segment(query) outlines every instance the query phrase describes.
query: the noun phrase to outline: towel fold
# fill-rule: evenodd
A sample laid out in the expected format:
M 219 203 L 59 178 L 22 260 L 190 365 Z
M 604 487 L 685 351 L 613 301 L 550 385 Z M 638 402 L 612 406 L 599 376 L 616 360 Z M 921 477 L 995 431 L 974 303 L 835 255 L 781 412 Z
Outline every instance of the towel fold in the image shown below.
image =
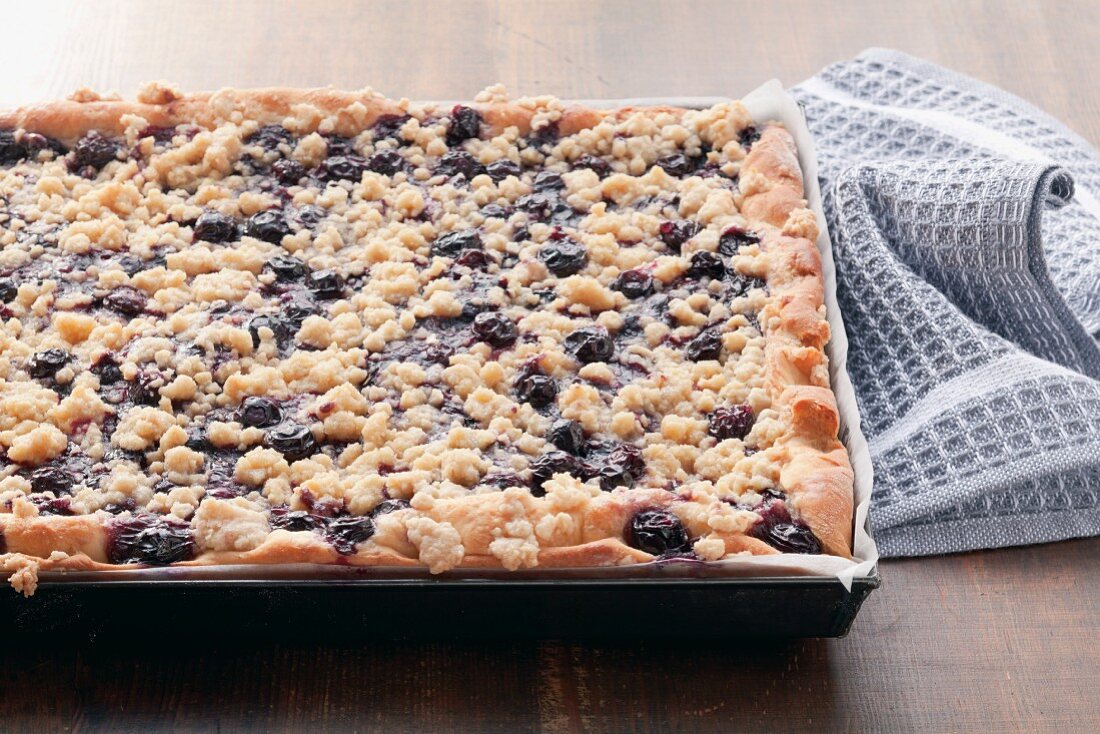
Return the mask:
M 1041 111 L 1003 91 L 897 52 L 873 49 L 850 61 L 833 65 L 791 91 L 803 106 L 817 146 L 824 203 L 837 265 L 838 297 L 849 338 L 848 367 L 856 392 L 876 471 L 870 523 L 883 556 L 911 556 L 1034 543 L 1100 534 L 1100 246 L 1100 156 L 1087 142 Z

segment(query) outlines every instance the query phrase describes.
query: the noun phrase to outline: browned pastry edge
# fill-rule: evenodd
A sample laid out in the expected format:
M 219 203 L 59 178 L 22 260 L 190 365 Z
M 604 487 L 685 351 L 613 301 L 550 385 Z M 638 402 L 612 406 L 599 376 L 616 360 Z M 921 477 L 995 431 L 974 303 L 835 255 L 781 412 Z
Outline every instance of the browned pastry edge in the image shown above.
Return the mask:
M 788 451 L 788 460 L 781 472 L 780 483 L 795 507 L 822 543 L 826 553 L 851 558 L 854 503 L 854 477 L 845 447 L 838 439 L 839 413 L 829 383 L 824 347 L 830 337 L 824 309 L 824 278 L 820 253 L 814 243 L 818 229 L 798 219 L 807 206 L 793 137 L 780 126 L 766 128 L 741 166 L 742 180 L 760 189 L 745 198 L 741 208 L 744 217 L 765 224 L 763 247 L 769 254 L 768 284 L 774 298 L 763 314 L 769 325 L 766 347 L 769 387 L 774 403 L 791 412 L 790 431 L 781 441 Z M 752 182 L 756 176 L 764 183 Z
M 406 101 L 397 101 L 365 92 L 347 92 L 328 88 L 302 89 L 272 87 L 268 88 L 197 93 L 181 96 L 169 89 L 159 88 L 144 101 L 89 99 L 85 101 L 74 99 L 47 102 L 0 113 L 0 129 L 19 129 L 45 135 L 70 143 L 90 131 L 119 136 L 126 128 L 125 118 L 132 115 L 144 118 L 151 126 L 172 126 L 187 122 L 211 128 L 223 123 L 250 119 L 262 124 L 276 124 L 305 107 L 313 107 L 317 114 L 309 116 L 316 124 L 325 119 L 332 120 L 332 132 L 350 136 L 370 127 L 379 117 L 389 114 L 404 114 L 410 104 Z M 569 135 L 594 126 L 607 117 L 619 118 L 643 110 L 650 113 L 682 111 L 676 107 L 662 106 L 641 108 L 627 107 L 614 110 L 597 110 L 573 104 L 565 106 L 557 123 L 560 134 Z M 522 135 L 530 131 L 536 108 L 518 103 L 468 104 L 480 113 L 493 133 L 515 126 Z
M 827 360 L 823 351 L 830 334 L 824 313 L 824 285 L 821 259 L 816 247 L 817 226 L 807 208 L 794 140 L 782 126 L 768 125 L 741 166 L 742 212 L 750 227 L 762 235 L 762 247 L 769 255 L 767 282 L 775 298 L 762 315 L 767 334 L 768 385 L 775 407 L 791 411 L 790 431 L 779 440 L 790 457 L 781 471 L 780 484 L 829 554 L 851 558 L 854 479 L 846 451 L 837 438 L 838 412 L 828 381 Z M 152 125 L 172 125 L 189 122 L 212 128 L 225 121 L 253 120 L 276 124 L 301 105 L 311 105 L 334 121 L 332 132 L 349 135 L 365 128 L 383 114 L 402 114 L 408 104 L 362 93 L 325 89 L 303 90 L 271 88 L 178 96 L 161 88 L 157 103 L 114 100 L 57 101 L 0 114 L 0 128 L 24 129 L 70 142 L 91 130 L 118 135 L 126 126 L 123 117 L 136 114 Z M 0 567 L 24 593 L 33 592 L 37 570 L 105 570 L 131 568 L 107 563 L 107 531 L 95 516 L 23 518 L 0 514 L 0 527 L 9 553 L 0 556 Z M 539 548 L 537 566 L 554 568 L 608 566 L 649 561 L 655 557 L 628 546 L 620 537 L 627 519 L 641 507 L 669 506 L 674 496 L 662 490 L 636 489 L 608 496 L 585 514 L 581 536 L 573 546 Z M 258 548 L 247 552 L 204 552 L 195 559 L 178 565 L 321 563 L 360 566 L 421 566 L 412 547 L 397 549 L 376 546 L 344 557 L 314 534 L 273 531 Z M 461 528 L 466 553 L 458 568 L 500 568 L 503 563 L 488 551 L 491 529 L 504 512 L 505 493 L 480 496 L 476 513 L 467 506 L 427 514 Z M 672 107 L 625 108 L 606 112 L 574 105 L 565 107 L 557 127 L 564 136 L 592 126 L 609 116 L 620 117 L 635 112 L 678 111 Z M 473 105 L 495 132 L 512 125 L 527 133 L 537 110 L 517 103 Z M 741 534 L 719 534 L 727 553 L 775 554 L 779 551 L 757 539 Z
M 53 516 L 21 518 L 8 517 L 3 528 L 6 541 L 16 552 L 0 555 L 0 571 L 34 576 L 38 571 L 76 570 L 93 570 L 102 571 L 132 569 L 136 566 L 111 564 L 107 556 L 107 531 L 95 515 L 69 517 Z M 271 532 L 260 546 L 247 552 L 204 552 L 192 560 L 175 564 L 184 567 L 237 564 L 335 564 L 353 566 L 417 567 L 423 565 L 415 557 L 391 548 L 377 547 L 342 556 L 315 534 L 276 530 Z M 618 538 L 603 538 L 568 546 L 541 548 L 538 553 L 538 568 L 560 568 L 612 566 L 653 560 L 654 556 L 630 547 Z M 483 547 L 473 547 L 483 552 L 467 552 L 457 568 L 503 568 L 501 561 L 487 551 L 488 540 Z M 637 500 L 613 506 L 605 514 L 611 517 L 592 518 L 596 524 L 627 517 L 641 505 L 650 506 L 657 500 L 650 496 L 645 502 Z M 24 578 L 21 583 L 29 582 L 33 590 L 34 578 Z

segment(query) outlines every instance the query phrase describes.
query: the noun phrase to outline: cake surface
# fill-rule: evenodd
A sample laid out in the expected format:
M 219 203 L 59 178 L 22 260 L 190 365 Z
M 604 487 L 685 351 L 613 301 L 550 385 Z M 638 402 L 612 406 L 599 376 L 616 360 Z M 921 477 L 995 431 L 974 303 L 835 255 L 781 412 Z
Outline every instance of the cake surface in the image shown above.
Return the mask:
M 780 124 L 753 120 L 737 101 L 699 110 L 656 107 L 596 111 L 545 97 L 512 101 L 493 87 L 467 105 L 439 107 L 333 90 L 253 90 L 184 95 L 165 85 L 149 85 L 133 103 L 82 92 L 69 99 L 0 115 L 0 566 L 18 588 L 32 592 L 38 569 L 99 569 L 168 564 L 308 563 L 428 567 L 434 573 L 462 567 L 588 567 L 680 558 L 714 561 L 740 554 L 815 553 L 851 556 L 853 490 L 823 349 L 828 339 L 816 218 L 806 205 L 794 141 Z

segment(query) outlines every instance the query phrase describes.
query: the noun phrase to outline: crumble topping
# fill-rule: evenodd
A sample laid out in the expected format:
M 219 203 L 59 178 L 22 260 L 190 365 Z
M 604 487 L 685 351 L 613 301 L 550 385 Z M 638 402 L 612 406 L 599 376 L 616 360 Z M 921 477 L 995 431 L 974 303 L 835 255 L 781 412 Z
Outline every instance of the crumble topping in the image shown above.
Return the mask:
M 475 108 L 400 105 L 406 113 L 370 119 L 362 103 L 327 118 L 311 104 L 297 105 L 281 125 L 261 125 L 235 111 L 232 91 L 210 99 L 222 122 L 210 129 L 190 122 L 162 129 L 133 114 L 119 139 L 93 131 L 76 141 L 54 141 L 28 131 L 0 131 L 0 517 L 95 515 L 107 529 L 106 561 L 172 564 L 210 551 L 248 553 L 278 533 L 311 533 L 344 556 L 385 550 L 443 572 L 471 556 L 490 556 L 510 570 L 537 566 L 540 551 L 617 537 L 642 553 L 716 560 L 727 555 L 723 537 L 779 521 L 793 529 L 781 542 L 763 539 L 783 552 L 820 552 L 820 544 L 784 498 L 780 481 L 790 417 L 772 405 L 765 348 L 778 308 L 766 284 L 770 258 L 738 208 L 744 197 L 771 185 L 764 175 L 739 170 L 759 131 L 736 101 L 697 111 L 654 108 L 609 115 L 570 135 L 558 134 L 568 106 L 548 96 L 516 102 L 531 114 L 531 130 L 490 126 Z M 139 101 L 163 105 L 181 98 L 177 89 L 159 82 L 143 89 Z M 817 226 L 809 210 L 791 216 L 783 234 L 808 237 Z M 504 89 L 492 86 L 476 100 L 503 105 Z

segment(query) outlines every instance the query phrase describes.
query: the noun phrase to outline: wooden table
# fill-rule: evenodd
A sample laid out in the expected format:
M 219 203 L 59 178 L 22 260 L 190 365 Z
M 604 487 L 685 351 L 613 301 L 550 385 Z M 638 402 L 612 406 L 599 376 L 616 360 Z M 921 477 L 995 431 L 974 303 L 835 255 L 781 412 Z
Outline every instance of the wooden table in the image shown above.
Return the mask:
M 4 654 L 0 728 L 13 731 L 288 730 L 572 732 L 591 731 L 1100 731 L 1100 539 L 882 564 L 883 587 L 871 596 L 848 639 L 767 644 L 735 641 L 723 646 L 513 644 L 501 646 L 386 643 L 384 629 L 368 648 L 295 646 L 293 630 L 264 649 L 235 647 L 167 632 L 160 640 L 134 640 L 133 649 L 38 649 Z M 59 4 L 38 0 L 5 10 L 6 32 L 0 47 L 0 105 L 57 97 L 83 85 L 133 94 L 141 81 L 167 77 L 190 89 L 273 84 L 363 86 L 420 99 L 469 97 L 488 82 L 503 81 L 515 92 L 581 97 L 738 94 L 775 75 L 791 84 L 870 45 L 892 46 L 954 67 L 1030 99 L 1100 144 L 1100 94 L 1094 82 L 1100 4 L 942 1 L 903 10 L 893 3 L 633 2 L 430 3 L 419 0 L 374 3 L 170 2 Z

